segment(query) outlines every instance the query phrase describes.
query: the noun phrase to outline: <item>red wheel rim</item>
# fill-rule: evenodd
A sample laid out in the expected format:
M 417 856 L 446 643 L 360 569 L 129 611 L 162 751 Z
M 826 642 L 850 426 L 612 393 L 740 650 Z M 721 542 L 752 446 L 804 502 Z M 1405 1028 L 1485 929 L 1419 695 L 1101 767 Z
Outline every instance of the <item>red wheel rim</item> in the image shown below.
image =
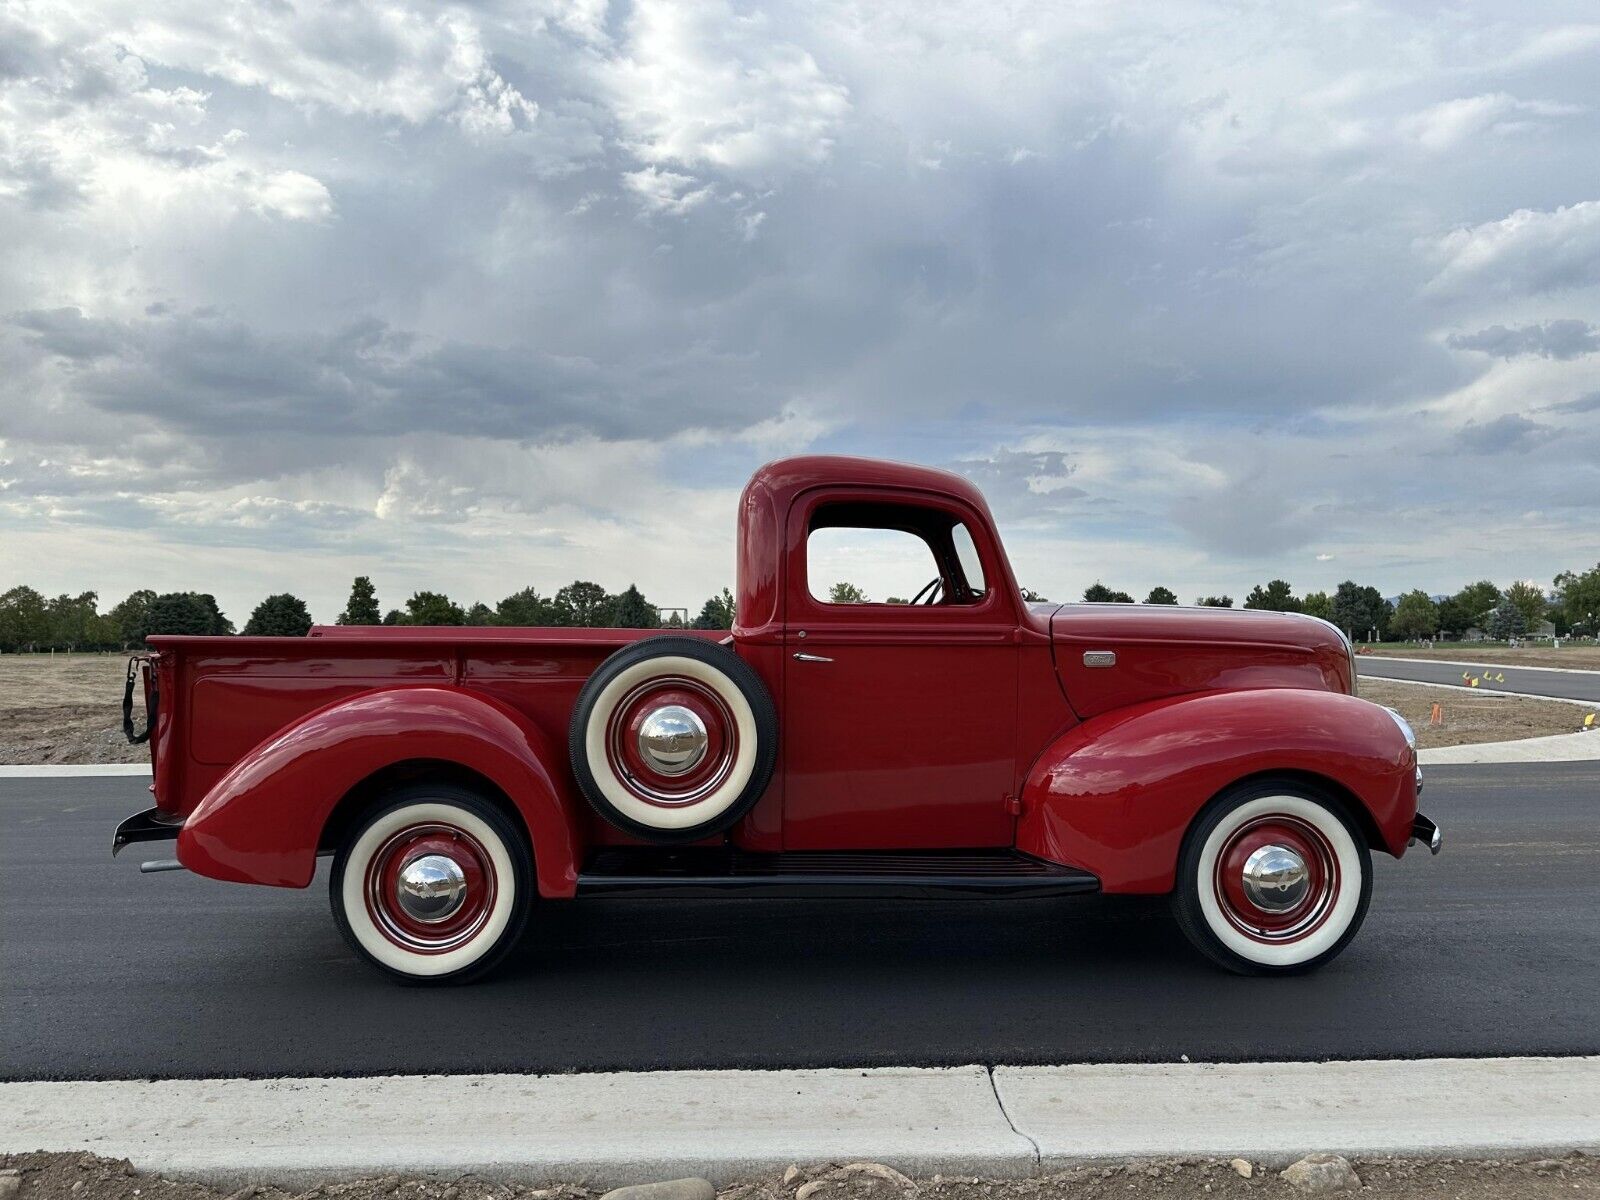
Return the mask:
M 607 723 L 606 742 L 608 765 L 617 779 L 637 798 L 656 807 L 675 808 L 696 803 L 716 790 L 726 780 L 738 756 L 739 744 L 736 722 L 723 698 L 701 681 L 673 675 L 648 680 L 625 695 L 613 709 Z M 639 731 L 648 715 L 664 706 L 679 706 L 690 710 L 704 727 L 707 739 L 705 753 L 694 767 L 678 775 L 662 773 L 639 749 Z
M 430 822 L 408 826 L 389 837 L 367 863 L 364 891 L 368 913 L 375 927 L 392 943 L 412 953 L 441 954 L 466 944 L 481 931 L 494 908 L 499 884 L 493 859 L 480 841 L 459 827 L 444 823 Z M 464 892 L 457 907 L 438 919 L 420 920 L 404 906 L 400 890 L 401 876 L 408 866 L 431 856 L 444 857 L 456 866 L 464 883 Z
M 1327 836 L 1311 823 L 1287 814 L 1271 814 L 1254 819 L 1233 832 L 1218 852 L 1213 870 L 1213 889 L 1218 906 L 1229 923 L 1242 934 L 1258 942 L 1280 944 L 1296 941 L 1311 935 L 1327 921 L 1339 893 L 1341 879 L 1337 855 Z M 1278 911 L 1255 902 L 1245 884 L 1246 864 L 1254 853 L 1268 847 L 1279 847 L 1289 850 L 1304 863 L 1307 884 L 1304 895 L 1289 907 Z

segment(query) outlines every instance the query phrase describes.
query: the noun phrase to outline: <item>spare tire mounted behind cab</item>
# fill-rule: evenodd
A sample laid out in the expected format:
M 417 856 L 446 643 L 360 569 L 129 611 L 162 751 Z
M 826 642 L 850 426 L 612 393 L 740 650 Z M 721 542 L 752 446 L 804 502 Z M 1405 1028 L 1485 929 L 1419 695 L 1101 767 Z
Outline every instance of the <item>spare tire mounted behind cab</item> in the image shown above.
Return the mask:
M 758 674 L 729 647 L 696 638 L 658 635 L 616 651 L 588 678 L 574 706 L 567 743 L 577 784 L 591 806 L 611 824 L 653 843 L 678 843 L 699 840 L 730 828 L 759 800 L 771 778 L 777 751 L 777 718 L 770 695 Z

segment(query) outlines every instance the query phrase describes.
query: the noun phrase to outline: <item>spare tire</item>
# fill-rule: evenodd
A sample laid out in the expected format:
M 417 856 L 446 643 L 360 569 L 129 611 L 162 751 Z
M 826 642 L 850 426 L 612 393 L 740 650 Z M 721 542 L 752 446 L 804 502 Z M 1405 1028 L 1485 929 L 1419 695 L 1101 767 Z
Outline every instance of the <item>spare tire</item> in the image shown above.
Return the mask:
M 730 828 L 757 802 L 770 781 L 777 753 L 777 718 L 769 692 L 756 672 L 727 646 L 695 638 L 658 635 L 616 651 L 597 668 L 580 691 L 569 726 L 569 754 L 578 785 L 591 806 L 611 824 L 653 843 L 678 843 L 698 840 Z

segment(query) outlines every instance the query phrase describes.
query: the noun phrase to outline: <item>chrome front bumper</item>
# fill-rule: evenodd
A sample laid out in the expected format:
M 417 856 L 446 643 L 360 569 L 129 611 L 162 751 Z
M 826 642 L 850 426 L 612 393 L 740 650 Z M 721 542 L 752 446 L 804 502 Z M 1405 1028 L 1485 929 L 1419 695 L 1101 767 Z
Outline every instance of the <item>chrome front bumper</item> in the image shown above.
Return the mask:
M 1413 820 L 1411 837 L 1408 844 L 1422 843 L 1427 845 L 1432 855 L 1438 855 L 1442 847 L 1442 833 L 1438 825 L 1424 815 L 1418 813 Z

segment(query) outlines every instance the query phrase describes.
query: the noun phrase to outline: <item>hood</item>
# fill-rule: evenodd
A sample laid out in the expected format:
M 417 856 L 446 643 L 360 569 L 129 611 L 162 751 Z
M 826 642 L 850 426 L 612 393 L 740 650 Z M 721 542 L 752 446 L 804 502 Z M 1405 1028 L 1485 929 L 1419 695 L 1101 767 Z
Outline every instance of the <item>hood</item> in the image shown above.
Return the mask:
M 1295 613 L 1153 605 L 1105 604 L 1062 604 L 1049 618 L 1057 671 L 1072 706 L 1082 718 L 1144 701 L 1193 692 L 1288 687 L 1354 693 L 1354 663 L 1349 643 L 1337 628 L 1319 619 Z

